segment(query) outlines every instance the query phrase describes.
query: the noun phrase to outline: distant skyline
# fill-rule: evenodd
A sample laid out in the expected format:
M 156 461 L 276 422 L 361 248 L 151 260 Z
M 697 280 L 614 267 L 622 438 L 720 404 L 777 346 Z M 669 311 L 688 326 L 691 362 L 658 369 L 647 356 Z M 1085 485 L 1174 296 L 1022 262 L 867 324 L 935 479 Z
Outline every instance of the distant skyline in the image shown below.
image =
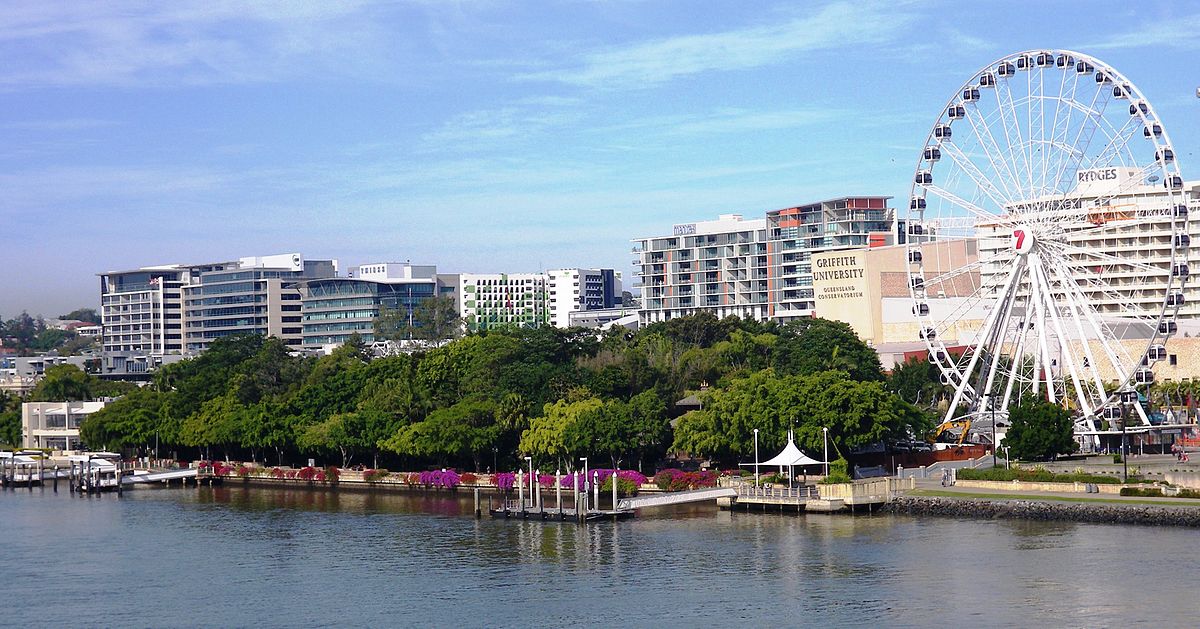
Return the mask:
M 832 2 L 826 3 L 662 2 L 354 2 L 52 3 L 18 0 L 0 5 L 0 241 L 0 317 L 11 318 L 23 310 L 51 317 L 98 304 L 98 272 L 158 264 L 202 262 L 297 251 L 310 258 L 337 258 L 343 268 L 365 262 L 409 260 L 448 272 L 528 272 L 557 267 L 613 267 L 631 277 L 630 238 L 667 233 L 673 225 L 735 212 L 758 218 L 764 211 L 845 195 L 887 195 L 906 200 L 919 149 L 943 105 L 977 69 L 999 57 L 1023 49 L 1066 48 L 1094 55 L 1123 72 L 1150 98 L 1172 139 L 1186 180 L 1200 174 L 1200 5 L 1175 2 Z

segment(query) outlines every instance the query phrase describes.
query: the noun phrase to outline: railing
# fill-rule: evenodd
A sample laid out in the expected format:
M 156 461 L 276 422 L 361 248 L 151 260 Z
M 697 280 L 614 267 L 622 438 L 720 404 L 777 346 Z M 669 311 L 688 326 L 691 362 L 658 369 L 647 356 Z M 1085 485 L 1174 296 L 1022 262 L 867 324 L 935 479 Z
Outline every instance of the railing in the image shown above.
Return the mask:
M 791 488 L 783 487 L 765 487 L 751 485 L 736 486 L 737 493 L 739 498 L 786 499 L 796 499 L 794 500 L 817 498 L 818 493 L 815 487 L 805 485 Z

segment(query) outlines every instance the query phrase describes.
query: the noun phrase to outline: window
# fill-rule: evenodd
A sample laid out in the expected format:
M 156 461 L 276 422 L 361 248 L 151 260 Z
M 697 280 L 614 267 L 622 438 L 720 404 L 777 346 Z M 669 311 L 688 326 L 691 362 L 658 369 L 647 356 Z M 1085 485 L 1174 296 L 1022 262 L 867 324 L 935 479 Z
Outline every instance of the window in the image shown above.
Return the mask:
M 1175 354 L 1170 354 L 1169 357 L 1169 365 L 1172 366 L 1176 366 L 1177 364 L 1177 355 Z

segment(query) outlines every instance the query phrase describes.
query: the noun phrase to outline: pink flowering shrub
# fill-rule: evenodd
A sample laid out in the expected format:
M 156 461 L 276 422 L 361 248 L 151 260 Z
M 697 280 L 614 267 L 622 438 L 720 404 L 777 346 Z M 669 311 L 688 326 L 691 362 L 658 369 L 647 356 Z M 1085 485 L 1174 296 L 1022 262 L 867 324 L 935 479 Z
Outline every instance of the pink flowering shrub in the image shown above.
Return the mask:
M 436 470 L 420 472 L 420 484 L 429 487 L 452 489 L 461 484 L 461 478 L 457 473 L 452 470 Z
M 516 475 L 511 472 L 503 472 L 495 475 L 494 480 L 498 489 L 502 491 L 507 491 L 511 490 L 515 487 L 516 479 Z

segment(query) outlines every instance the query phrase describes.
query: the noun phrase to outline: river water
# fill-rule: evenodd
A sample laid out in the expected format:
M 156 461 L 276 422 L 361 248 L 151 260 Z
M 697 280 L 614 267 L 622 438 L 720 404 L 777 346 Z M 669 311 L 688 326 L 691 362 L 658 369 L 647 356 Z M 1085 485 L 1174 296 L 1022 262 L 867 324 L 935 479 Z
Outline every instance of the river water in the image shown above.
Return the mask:
M 4 626 L 208 627 L 393 626 L 446 627 L 553 626 L 1061 626 L 1092 627 L 1137 625 L 1194 626 L 1200 622 L 1200 570 L 1193 559 L 1200 534 L 1193 529 L 892 516 L 777 515 L 722 512 L 708 505 L 647 510 L 631 521 L 587 525 L 472 518 L 469 495 L 342 492 L 237 488 L 137 489 L 124 494 L 83 497 L 37 489 L 0 492 L 0 617 Z

